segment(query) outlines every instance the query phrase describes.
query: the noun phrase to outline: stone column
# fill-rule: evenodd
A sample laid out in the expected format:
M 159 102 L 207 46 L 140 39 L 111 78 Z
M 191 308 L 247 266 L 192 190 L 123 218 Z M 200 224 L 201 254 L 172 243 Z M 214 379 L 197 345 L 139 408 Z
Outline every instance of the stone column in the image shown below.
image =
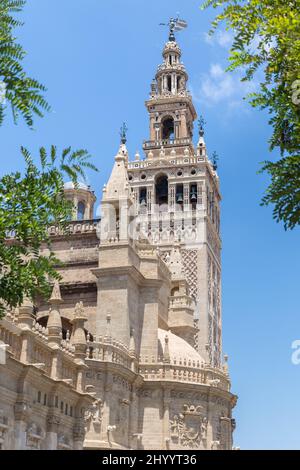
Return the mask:
M 190 194 L 190 184 L 188 183 L 184 183 L 184 189 L 183 187 L 184 196 L 183 194 L 184 200 L 184 211 L 188 211 L 189 210 Z
M 25 400 L 17 401 L 14 407 L 15 424 L 14 427 L 14 450 L 26 450 L 27 446 L 26 445 L 26 436 L 28 425 L 29 417 L 31 412 L 29 404 Z
M 73 450 L 82 450 L 83 448 L 84 440 L 85 436 L 84 421 L 83 417 L 79 419 L 77 419 L 74 427 L 73 434 Z
M 57 449 L 58 441 L 58 432 L 61 419 L 60 417 L 54 414 L 49 414 L 47 418 L 46 436 L 45 439 L 45 448 L 48 450 L 55 450 Z
M 176 183 L 169 183 L 169 210 L 172 212 L 176 211 L 175 210 L 175 203 L 176 187 Z
M 51 297 L 49 301 L 51 306 L 49 311 L 49 315 L 47 324 L 48 334 L 48 343 L 53 349 L 51 368 L 51 378 L 55 379 L 59 379 L 61 375 L 61 354 L 60 348 L 62 337 L 62 324 L 59 307 L 62 302 L 59 285 L 58 281 L 55 281 Z
M 132 385 L 132 390 L 130 396 L 130 403 L 129 424 L 129 445 L 130 449 L 136 450 L 137 449 L 133 449 L 133 443 L 138 443 L 138 441 L 134 436 L 138 436 L 138 419 L 139 405 L 138 407 L 139 398 L 137 395 L 137 389 L 135 384 Z

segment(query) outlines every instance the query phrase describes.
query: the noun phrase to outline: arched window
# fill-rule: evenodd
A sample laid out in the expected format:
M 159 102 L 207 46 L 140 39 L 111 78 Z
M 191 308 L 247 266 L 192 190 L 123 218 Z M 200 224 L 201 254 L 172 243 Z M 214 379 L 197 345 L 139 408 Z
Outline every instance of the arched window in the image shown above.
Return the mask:
M 174 287 L 171 291 L 171 296 L 174 296 L 179 295 L 179 287 L 175 286 L 177 287 Z
M 142 205 L 146 205 L 147 203 L 147 188 L 145 187 L 141 188 L 140 187 L 139 202 Z
M 85 214 L 85 203 L 81 201 L 81 202 L 78 203 L 78 205 L 77 216 L 78 220 L 84 220 Z
M 174 121 L 172 117 L 168 117 L 164 119 L 162 123 L 162 139 L 165 140 L 173 140 L 175 135 L 174 132 L 175 128 L 174 127 Z
M 161 175 L 157 178 L 156 183 L 156 204 L 160 206 L 163 205 L 168 204 L 168 177 L 165 175 Z

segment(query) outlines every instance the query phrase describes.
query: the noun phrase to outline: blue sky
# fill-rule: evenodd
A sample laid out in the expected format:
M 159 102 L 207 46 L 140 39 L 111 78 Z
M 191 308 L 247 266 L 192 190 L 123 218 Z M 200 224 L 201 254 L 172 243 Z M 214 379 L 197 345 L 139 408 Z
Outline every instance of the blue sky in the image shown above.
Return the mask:
M 219 171 L 223 197 L 222 212 L 223 264 L 223 309 L 224 351 L 229 354 L 233 390 L 240 397 L 234 414 L 237 422 L 234 443 L 244 449 L 300 449 L 299 421 L 300 367 L 291 363 L 291 343 L 300 337 L 299 269 L 300 264 L 299 229 L 287 232 L 273 221 L 271 211 L 259 205 L 267 180 L 257 174 L 260 162 L 270 157 L 267 143 L 271 131 L 267 124 L 267 114 L 249 108 L 242 98 L 252 87 L 241 86 L 238 75 L 224 74 L 230 38 L 227 33 L 220 33 L 211 41 L 206 35 L 214 11 L 200 12 L 200 0 L 153 0 L 149 2 L 138 0 L 29 0 L 23 16 L 26 25 L 18 31 L 18 36 L 27 51 L 26 66 L 29 73 L 48 87 L 47 98 L 54 110 L 42 120 L 37 120 L 34 132 L 22 125 L 14 126 L 10 116 L 0 130 L 1 173 L 23 168 L 18 147 L 25 145 L 34 153 L 41 145 L 48 146 L 53 143 L 61 147 L 87 148 L 93 155 L 94 161 L 101 170 L 100 174 L 89 174 L 89 181 L 98 196 L 109 175 L 119 143 L 119 129 L 124 119 L 129 126 L 128 147 L 132 157 L 138 148 L 142 152 L 142 141 L 148 138 L 148 121 L 144 102 L 147 98 L 157 65 L 161 63 L 161 52 L 168 32 L 158 24 L 179 12 L 190 26 L 178 39 L 183 51 L 183 59 L 190 76 L 190 86 L 198 113 L 204 115 L 206 122 L 206 141 L 210 153 L 216 149 L 220 157 Z

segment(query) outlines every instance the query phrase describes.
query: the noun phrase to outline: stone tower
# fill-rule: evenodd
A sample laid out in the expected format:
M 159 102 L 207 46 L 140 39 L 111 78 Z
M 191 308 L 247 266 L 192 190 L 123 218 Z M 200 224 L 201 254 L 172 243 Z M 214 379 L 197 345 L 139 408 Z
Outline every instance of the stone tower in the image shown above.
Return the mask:
M 209 160 L 205 145 L 203 124 L 199 120 L 199 138 L 195 149 L 193 142 L 193 128 L 197 116 L 190 93 L 187 88 L 188 76 L 184 66 L 181 61 L 181 50 L 172 35 L 163 50 L 163 64 L 158 67 L 157 74 L 151 86 L 150 98 L 146 103 L 150 124 L 150 140 L 145 141 L 143 146 L 146 158 L 142 162 L 137 154 L 136 161 L 128 163 L 128 179 L 135 198 L 136 210 L 138 214 L 137 232 L 159 247 L 164 261 L 168 258 L 175 243 L 180 248 L 183 265 L 183 271 L 189 287 L 189 294 L 196 304 L 194 318 L 197 331 L 195 335 L 196 348 L 210 365 L 220 366 L 222 344 L 221 333 L 221 273 L 220 252 L 221 248 L 220 231 L 220 196 L 219 181 L 216 169 Z
M 59 286 L 55 282 L 51 300 L 41 299 L 35 307 L 29 302 L 0 320 L 0 340 L 9 346 L 7 364 L 0 366 L 0 449 L 95 449 L 232 450 L 235 421 L 232 414 L 237 398 L 232 392 L 226 355 L 222 361 L 221 321 L 220 196 L 218 175 L 207 154 L 202 121 L 199 122 L 199 136 L 194 146 L 193 129 L 197 115 L 187 88 L 188 76 L 181 61 L 181 52 L 172 30 L 163 51 L 163 64 L 159 66 L 147 105 L 150 123 L 150 137 L 144 144 L 145 159 L 141 159 L 138 152 L 131 162 L 126 145 L 126 127 L 122 129 L 120 146 L 114 161 L 111 175 L 103 190 L 101 221 L 93 219 L 94 194 L 88 186 L 66 183 L 65 196 L 74 203 L 74 215 L 67 232 L 54 225 L 49 228 L 53 252 L 63 263 L 57 267 L 61 275 Z

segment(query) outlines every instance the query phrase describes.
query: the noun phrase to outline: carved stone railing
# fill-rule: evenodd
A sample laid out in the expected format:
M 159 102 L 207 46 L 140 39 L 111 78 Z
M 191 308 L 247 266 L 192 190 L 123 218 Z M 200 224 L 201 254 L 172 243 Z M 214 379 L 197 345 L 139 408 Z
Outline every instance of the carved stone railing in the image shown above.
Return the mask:
M 168 363 L 164 362 L 163 357 L 149 359 L 146 357 L 141 357 L 138 367 L 136 357 L 124 344 L 108 336 L 97 338 L 97 341 L 89 341 L 86 360 L 88 364 L 93 361 L 101 363 L 105 362 L 118 364 L 124 367 L 142 375 L 145 380 L 155 381 L 164 380 L 205 385 L 228 391 L 230 390 L 230 383 L 228 375 L 226 371 L 222 369 L 213 368 L 206 364 L 199 361 L 195 361 L 184 358 L 174 358 Z
M 143 146 L 145 150 L 149 149 L 165 147 L 167 148 L 171 146 L 172 147 L 177 145 L 179 146 L 184 145 L 188 146 L 192 144 L 192 140 L 189 138 L 179 138 L 175 139 L 166 139 L 154 141 L 144 141 Z
M 100 337 L 95 341 L 89 341 L 88 343 L 86 360 L 94 360 L 104 362 L 110 362 L 121 365 L 126 368 L 132 370 L 135 368 L 134 365 L 135 358 L 134 354 L 130 354 L 128 347 L 121 342 L 116 340 L 108 336 Z
M 92 219 L 90 220 L 74 221 L 70 221 L 67 225 L 65 229 L 61 229 L 56 225 L 54 224 L 48 228 L 48 232 L 50 236 L 63 236 L 67 234 L 71 235 L 78 234 L 93 233 L 97 231 L 97 227 L 101 219 Z
M 176 64 L 168 64 L 164 63 L 164 64 L 159 65 L 157 70 L 159 71 L 157 72 L 163 71 L 167 71 L 171 70 L 172 71 L 174 70 L 181 71 L 185 72 L 186 70 L 184 64 L 180 63 Z
M 189 307 L 192 308 L 194 307 L 194 302 L 192 298 L 186 295 L 178 295 L 170 297 L 169 302 L 169 308 Z
M 176 156 L 174 157 L 170 155 L 165 155 L 169 162 L 170 160 L 170 165 L 187 165 L 201 163 L 207 160 L 206 156 Z M 157 163 L 157 159 L 150 160 L 146 159 L 147 160 L 136 161 L 128 163 L 128 170 L 149 168 Z M 157 144 L 157 148 L 161 147 L 163 141 L 150 141 L 144 143 L 150 146 L 145 148 L 146 150 L 150 148 L 151 143 Z M 167 164 L 164 160 L 164 166 Z
M 227 374 L 223 370 L 212 368 L 206 364 L 186 359 L 172 360 L 171 363 L 166 363 L 146 362 L 144 361 L 139 364 L 139 373 L 143 376 L 145 380 L 156 381 L 164 380 L 211 386 L 226 391 L 230 391 L 230 382 Z

